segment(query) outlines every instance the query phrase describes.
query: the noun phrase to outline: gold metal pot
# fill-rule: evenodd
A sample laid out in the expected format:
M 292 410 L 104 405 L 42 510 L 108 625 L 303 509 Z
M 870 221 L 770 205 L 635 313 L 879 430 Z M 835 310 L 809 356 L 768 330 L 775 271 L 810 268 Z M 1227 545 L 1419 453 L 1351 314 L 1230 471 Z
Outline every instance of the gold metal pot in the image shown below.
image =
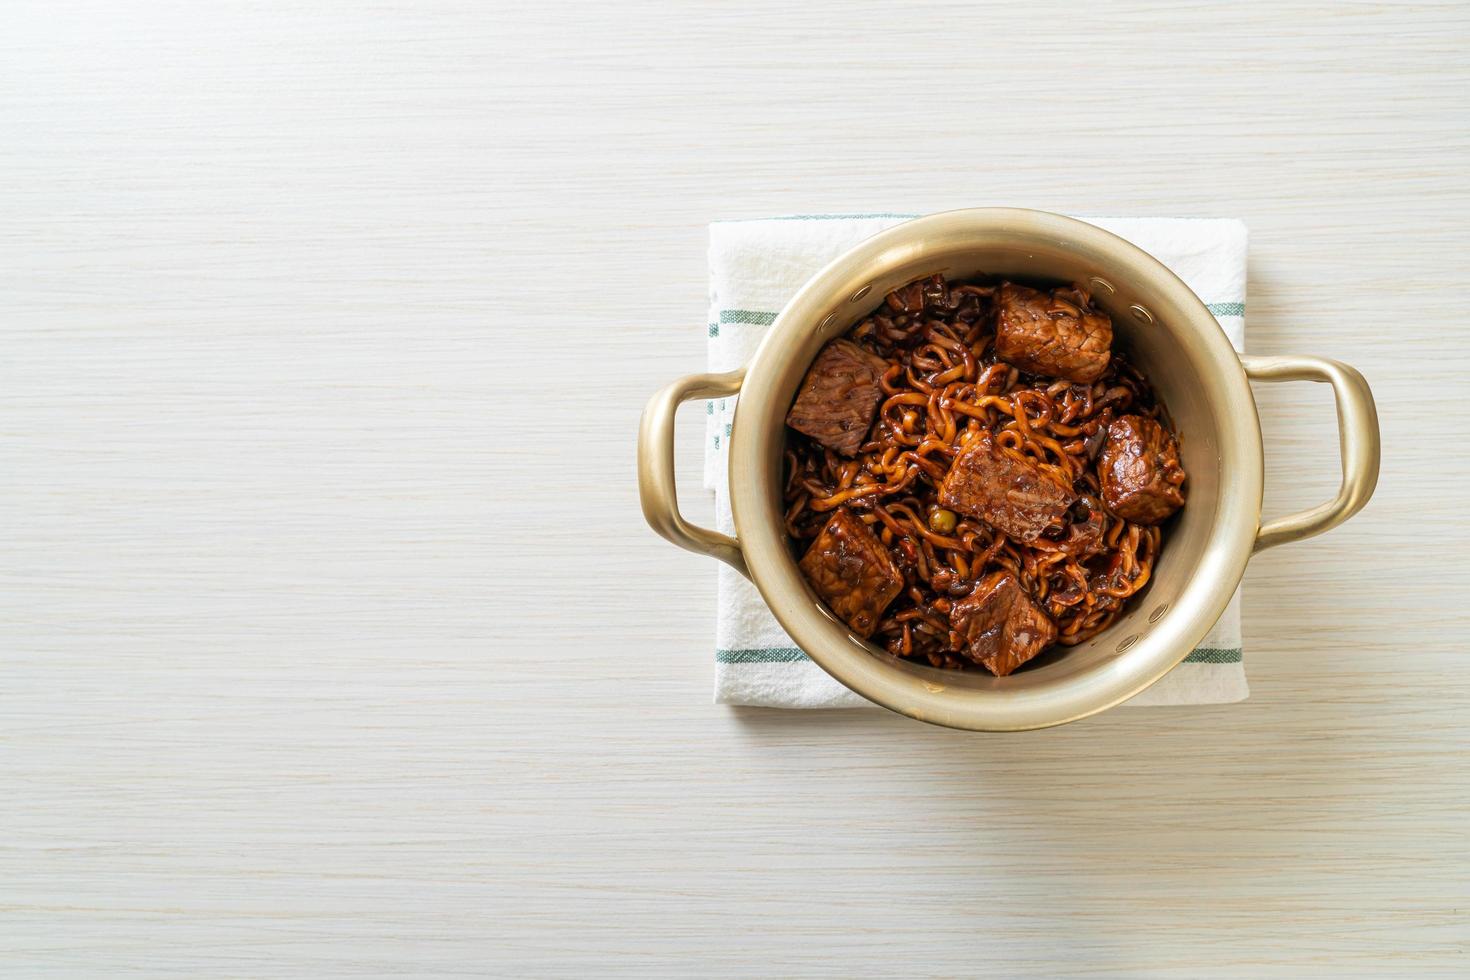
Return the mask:
M 1379 434 L 1374 402 L 1362 375 L 1342 363 L 1308 356 L 1257 357 L 1237 355 L 1203 302 L 1167 268 L 1137 247 L 1086 222 L 1044 212 L 990 207 L 937 214 L 897 225 L 862 242 L 821 270 L 801 288 L 776 319 L 747 369 L 680 378 L 653 398 L 642 416 L 638 451 L 640 491 L 645 518 L 656 531 L 677 545 L 725 560 L 752 580 L 787 633 L 822 668 L 860 696 L 921 721 L 963 729 L 997 731 L 1041 728 L 1080 719 L 1122 702 L 1154 683 L 1188 655 L 1225 610 L 1253 552 L 1327 531 L 1361 510 L 1375 487 L 1379 465 Z M 1190 498 L 1165 540 L 1151 583 L 1109 630 L 1034 668 L 1006 677 L 938 670 L 896 658 L 852 635 L 809 590 L 784 539 L 781 493 L 785 414 L 809 365 L 822 346 L 866 316 L 894 288 L 936 271 L 954 279 L 982 275 L 1085 283 L 1114 321 L 1116 339 L 1151 380 L 1178 427 Z M 1335 500 L 1262 526 L 1263 448 L 1250 380 L 1328 382 L 1335 391 L 1344 479 Z M 729 479 L 735 538 L 687 523 L 678 511 L 673 474 L 673 425 L 676 406 L 687 400 L 739 395 L 729 446 Z

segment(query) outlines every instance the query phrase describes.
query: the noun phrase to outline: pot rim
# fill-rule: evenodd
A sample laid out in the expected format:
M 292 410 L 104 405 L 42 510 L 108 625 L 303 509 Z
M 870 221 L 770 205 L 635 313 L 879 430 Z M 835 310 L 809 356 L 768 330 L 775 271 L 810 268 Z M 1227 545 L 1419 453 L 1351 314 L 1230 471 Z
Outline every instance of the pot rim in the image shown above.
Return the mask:
M 839 256 L 808 280 L 781 311 L 748 365 L 732 423 L 729 452 L 730 499 L 734 526 L 750 577 L 788 636 L 821 668 L 860 696 L 917 720 L 966 730 L 1009 731 L 1050 727 L 1087 717 L 1125 701 L 1159 680 L 1191 652 L 1225 610 L 1243 576 L 1260 524 L 1265 467 L 1257 410 L 1241 360 L 1202 301 L 1167 267 L 1132 243 L 1084 221 L 1047 212 L 1012 208 L 977 208 L 931 214 L 885 229 Z M 1105 264 L 1119 283 L 1145 283 L 1157 300 L 1158 321 L 1205 369 L 1206 400 L 1220 420 L 1218 450 L 1222 474 L 1210 536 L 1185 587 L 1162 617 L 1115 655 L 1079 673 L 1035 686 L 1010 685 L 1005 677 L 971 682 L 962 688 L 924 679 L 889 664 L 885 653 L 855 637 L 810 596 L 786 544 L 784 526 L 772 517 L 768 484 L 754 478 L 768 464 L 770 445 L 745 418 L 767 416 L 775 400 L 789 397 L 774 380 L 798 342 L 831 311 L 872 297 L 858 290 L 935 241 L 953 246 L 986 235 L 1029 239 L 1085 253 Z M 818 327 L 824 337 L 840 331 Z

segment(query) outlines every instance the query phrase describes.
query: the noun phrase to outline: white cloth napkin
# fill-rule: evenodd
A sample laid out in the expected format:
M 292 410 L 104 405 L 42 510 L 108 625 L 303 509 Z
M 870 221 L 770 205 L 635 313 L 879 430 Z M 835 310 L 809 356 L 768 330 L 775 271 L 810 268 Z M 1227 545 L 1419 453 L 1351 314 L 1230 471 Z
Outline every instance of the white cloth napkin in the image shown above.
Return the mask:
M 710 307 L 707 330 L 709 371 L 729 371 L 748 363 L 766 329 L 796 290 L 825 264 L 865 238 L 916 215 L 875 213 L 842 215 L 798 215 L 756 220 L 716 222 L 710 226 Z M 719 703 L 789 708 L 829 708 L 871 706 L 869 702 L 845 688 L 808 659 L 778 625 L 753 585 L 722 562 L 719 567 L 715 702 Z M 1247 246 L 1247 228 L 1236 220 L 1165 218 L 1085 218 L 1090 223 L 1128 239 L 1166 264 L 1208 305 L 1237 351 L 1243 349 Z M 1126 703 L 1133 705 L 1236 703 L 1248 696 L 1240 643 L 1239 592 L 1199 648 L 1161 680 Z M 717 527 L 733 534 L 725 471 L 735 398 L 709 401 L 705 484 L 715 491 Z

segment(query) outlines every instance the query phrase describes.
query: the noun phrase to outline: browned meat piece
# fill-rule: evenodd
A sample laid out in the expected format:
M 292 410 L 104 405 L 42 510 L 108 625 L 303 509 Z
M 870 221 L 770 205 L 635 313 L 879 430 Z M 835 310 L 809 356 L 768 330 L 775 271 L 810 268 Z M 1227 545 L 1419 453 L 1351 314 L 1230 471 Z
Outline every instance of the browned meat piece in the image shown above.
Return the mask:
M 807 580 L 829 608 L 861 637 L 866 638 L 872 635 L 884 610 L 903 588 L 903 578 L 889 552 L 861 520 L 846 508 L 839 508 L 798 564 Z
M 856 453 L 864 441 L 883 393 L 878 381 L 889 366 L 886 361 L 848 340 L 838 339 L 825 346 L 809 369 L 787 418 L 787 424 L 837 452 L 850 456 Z
M 1099 461 L 1099 475 L 1104 500 L 1109 510 L 1119 517 L 1138 524 L 1159 524 L 1185 503 L 1181 488 L 1186 476 L 1179 459 L 1176 441 L 1158 421 L 1137 415 L 1128 415 L 1111 422 Z
M 1101 376 L 1109 364 L 1112 335 L 1111 321 L 1106 315 L 1092 308 L 1086 294 L 1079 289 L 1061 289 L 1048 293 L 1005 282 L 995 293 L 997 315 L 995 351 L 998 357 L 1027 372 L 1089 384 Z
M 1024 591 L 1010 572 L 997 570 L 982 580 L 970 596 L 955 604 L 951 611 L 951 626 L 959 636 L 966 655 L 998 676 L 1007 675 L 1039 653 L 1057 638 L 1056 626 Z
M 957 456 L 939 488 L 939 500 L 944 506 L 982 520 L 1018 541 L 1032 542 L 1050 525 L 1062 517 L 1075 498 L 1070 489 L 1053 480 L 1032 462 L 1004 451 L 988 432 L 981 432 Z

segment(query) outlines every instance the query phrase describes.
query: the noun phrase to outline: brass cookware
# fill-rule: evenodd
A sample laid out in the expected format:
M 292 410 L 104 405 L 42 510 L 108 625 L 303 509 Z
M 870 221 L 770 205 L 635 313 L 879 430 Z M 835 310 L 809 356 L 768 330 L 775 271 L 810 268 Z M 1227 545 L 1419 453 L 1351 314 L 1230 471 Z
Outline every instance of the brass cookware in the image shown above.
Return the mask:
M 1362 375 L 1342 363 L 1309 356 L 1238 356 L 1204 303 L 1166 267 L 1136 246 L 1082 221 L 1040 211 L 987 208 L 942 213 L 906 222 L 867 239 L 814 275 L 784 307 L 747 368 L 725 374 L 695 374 L 672 383 L 651 400 L 642 419 L 637 455 L 643 512 L 653 528 L 676 545 L 726 561 L 752 580 L 788 634 L 822 668 L 862 697 L 924 722 L 971 730 L 996 731 L 1040 728 L 1076 720 L 1120 703 L 1154 683 L 1189 654 L 1227 607 L 1253 552 L 1325 532 L 1360 511 L 1373 492 L 1379 468 L 1379 434 L 1374 402 Z M 853 636 L 810 592 L 784 540 L 781 493 L 784 416 L 811 361 L 823 345 L 870 313 L 890 290 L 936 271 L 952 278 L 983 275 L 1086 284 L 1113 320 L 1116 340 L 1148 376 L 1175 422 L 1189 479 L 1188 503 L 1170 528 L 1150 585 L 1109 629 L 1046 663 L 1007 677 L 945 671 L 901 660 Z M 1334 501 L 1262 525 L 1263 445 L 1250 381 L 1325 381 L 1335 390 L 1344 478 Z M 686 400 L 737 395 L 728 466 L 734 537 L 689 524 L 679 513 L 674 489 L 672 432 L 675 409 Z

